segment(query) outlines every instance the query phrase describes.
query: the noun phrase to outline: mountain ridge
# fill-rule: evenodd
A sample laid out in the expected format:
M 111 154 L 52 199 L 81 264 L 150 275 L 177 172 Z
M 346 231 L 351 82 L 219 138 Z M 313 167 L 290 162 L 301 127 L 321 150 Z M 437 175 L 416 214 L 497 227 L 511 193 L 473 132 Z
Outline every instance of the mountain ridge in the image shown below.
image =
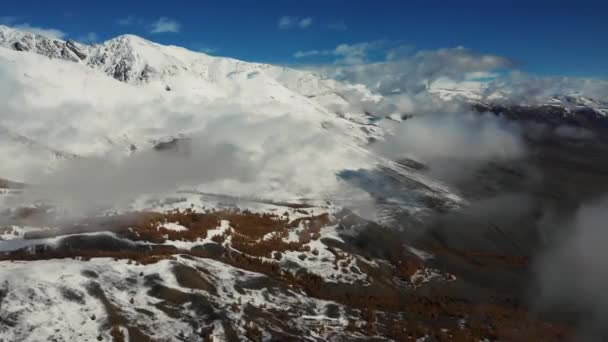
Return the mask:
M 71 40 L 64 41 L 0 25 L 0 46 L 18 51 L 35 53 L 55 59 L 61 59 L 86 65 L 122 82 L 136 84 L 144 84 L 156 81 L 162 83 L 158 86 L 168 91 L 175 90 L 170 78 L 186 73 L 210 83 L 220 82 L 224 78 L 231 78 L 244 74 L 248 77 L 256 77 L 261 73 L 300 95 L 313 99 L 326 107 L 338 104 L 349 108 L 349 102 L 355 101 L 359 98 L 378 103 L 384 96 L 375 93 L 362 84 L 350 84 L 337 81 L 314 72 L 267 64 L 247 62 L 227 57 L 217 57 L 172 45 L 162 45 L 132 34 L 124 34 L 97 44 L 84 44 Z M 529 103 L 513 103 L 508 99 L 510 95 L 498 92 L 485 93 L 485 89 L 479 90 L 435 87 L 428 89 L 429 93 L 441 100 L 448 101 L 463 101 L 477 108 L 480 106 L 489 108 L 519 106 L 534 108 L 545 106 L 558 106 L 564 109 L 565 115 L 569 115 L 587 107 L 602 116 L 608 116 L 608 102 L 591 98 L 579 93 L 557 94 Z M 364 113 L 360 112 L 355 115 L 345 115 L 359 123 L 367 122 Z M 346 92 L 354 92 L 354 95 L 346 96 Z

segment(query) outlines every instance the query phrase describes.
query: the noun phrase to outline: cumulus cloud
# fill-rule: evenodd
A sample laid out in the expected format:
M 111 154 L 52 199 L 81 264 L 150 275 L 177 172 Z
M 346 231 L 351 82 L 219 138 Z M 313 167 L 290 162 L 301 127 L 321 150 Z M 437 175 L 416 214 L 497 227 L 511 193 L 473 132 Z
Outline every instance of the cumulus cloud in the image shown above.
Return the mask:
M 390 115 L 417 114 L 461 111 L 469 108 L 466 104 L 456 98 L 452 101 L 444 101 L 432 94 L 432 87 L 440 84 L 453 85 L 458 88 L 465 87 L 473 91 L 483 92 L 481 84 L 487 84 L 497 76 L 496 70 L 510 67 L 512 63 L 506 58 L 494 55 L 480 54 L 462 47 L 417 51 L 407 45 L 396 45 L 387 41 L 375 41 L 353 44 L 341 44 L 333 49 L 298 51 L 293 56 L 300 59 L 318 56 L 334 58 L 332 63 L 304 65 L 303 68 L 352 84 L 362 84 L 373 92 L 383 96 L 380 100 L 362 97 L 355 93 L 351 94 L 348 90 L 340 92 L 348 100 L 348 104 L 334 110 L 340 112 L 367 112 L 379 117 Z
M 182 25 L 178 21 L 171 19 L 167 17 L 160 17 L 159 19 L 152 23 L 150 29 L 150 33 L 156 34 L 157 33 L 180 33 Z
M 499 56 L 478 54 L 466 49 L 458 47 L 459 48 L 449 48 L 427 51 L 419 51 L 409 55 L 380 62 L 344 67 L 335 69 L 334 73 L 344 79 L 350 80 L 351 82 L 367 84 L 380 93 L 384 94 L 405 93 L 412 93 L 427 90 L 429 85 L 441 77 L 448 77 L 455 80 L 462 80 L 470 72 L 494 70 L 511 66 L 510 60 Z
M 428 93 L 431 85 L 438 80 L 449 80 L 455 84 L 464 81 L 471 81 L 473 76 L 488 77 L 497 70 L 511 67 L 513 63 L 508 59 L 500 56 L 488 54 L 479 54 L 462 47 L 415 51 L 411 46 L 405 45 L 391 46 L 391 42 L 383 41 L 375 41 L 352 44 L 340 44 L 333 49 L 319 50 L 297 51 L 293 57 L 300 59 L 318 56 L 333 56 L 333 63 L 309 66 L 304 67 L 321 73 L 330 77 L 351 83 L 365 85 L 371 90 L 393 100 L 393 102 L 412 102 L 411 98 L 422 93 Z M 410 99 L 396 99 L 396 95 L 410 97 Z M 377 56 L 383 54 L 384 58 L 378 60 Z M 428 104 L 433 101 L 425 100 Z
M 313 23 L 313 19 L 310 17 L 301 18 L 290 16 L 284 16 L 279 19 L 277 24 L 279 29 L 284 29 L 282 30 L 295 28 L 304 29 L 310 27 Z
M 462 46 L 432 50 L 416 50 L 411 46 L 388 41 L 374 41 L 351 44 L 341 44 L 332 49 L 317 49 L 296 51 L 292 57 L 302 60 L 322 57 L 331 61 L 320 64 L 303 64 L 301 68 L 312 70 L 332 78 L 354 84 L 362 84 L 372 91 L 383 96 L 381 102 L 367 102 L 359 98 L 346 96 L 351 104 L 350 109 L 363 108 L 367 112 L 382 115 L 453 111 L 466 105 L 460 96 L 454 94 L 449 101 L 437 101 L 437 96 L 433 95 L 438 88 L 466 90 L 471 94 L 486 99 L 494 104 L 513 105 L 527 105 L 544 104 L 553 97 L 557 95 L 561 96 L 562 104 L 568 105 L 569 98 L 562 95 L 583 95 L 591 106 L 608 108 L 608 81 L 599 79 L 564 77 L 539 77 L 512 70 L 516 64 L 508 58 L 498 55 L 478 53 Z M 341 108 L 342 113 L 350 108 Z
M 30 25 L 29 23 L 24 23 L 13 25 L 13 28 L 37 34 L 53 39 L 61 39 L 66 38 L 67 34 L 61 30 L 52 28 L 44 28 Z

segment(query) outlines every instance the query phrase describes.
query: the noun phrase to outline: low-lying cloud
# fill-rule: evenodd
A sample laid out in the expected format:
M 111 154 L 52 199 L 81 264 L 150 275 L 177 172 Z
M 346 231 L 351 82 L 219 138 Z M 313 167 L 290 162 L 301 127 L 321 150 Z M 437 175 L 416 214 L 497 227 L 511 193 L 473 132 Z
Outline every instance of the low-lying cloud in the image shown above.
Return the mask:
M 393 125 L 393 134 L 383 143 L 379 147 L 379 152 L 395 160 L 406 158 L 413 159 L 428 165 L 432 174 L 441 179 L 448 180 L 456 180 L 471 173 L 470 168 L 491 160 L 506 160 L 524 157 L 526 150 L 519 126 L 492 114 L 467 113 L 441 114 L 416 116 L 397 125 Z
M 535 269 L 538 280 L 539 291 L 535 296 L 535 303 L 543 310 L 565 313 L 579 313 L 583 319 L 579 323 L 580 334 L 579 339 L 589 341 L 604 340 L 608 335 L 606 328 L 608 313 L 608 294 L 606 290 L 608 283 L 608 253 L 605 248 L 608 241 L 608 230 L 605 225 L 608 220 L 608 196 L 597 200 L 583 204 L 572 219 L 564 220 L 549 219 L 544 223 L 551 226 L 551 230 L 562 232 L 549 241 L 550 248 L 538 261 Z
M 445 77 L 455 80 L 463 80 L 470 72 L 482 72 L 510 68 L 514 63 L 507 58 L 490 54 L 480 54 L 462 47 L 415 51 L 411 46 L 401 45 L 386 49 L 390 44 L 385 41 L 376 41 L 353 44 L 342 44 L 331 50 L 313 50 L 296 52 L 295 57 L 300 58 L 311 57 L 321 55 L 337 57 L 334 64 L 316 66 L 315 69 L 327 75 L 353 83 L 365 84 L 373 90 L 383 95 L 390 95 L 398 93 L 408 93 L 413 94 L 428 90 L 428 86 L 439 78 Z M 373 54 L 384 54 L 384 58 L 374 62 L 370 61 Z
M 320 122 L 300 119 L 292 115 L 264 115 L 225 99 L 198 102 L 178 97 L 145 96 L 141 89 L 109 80 L 96 80 L 96 86 L 76 98 L 61 96 L 65 84 L 40 87 L 38 80 L 31 84 L 34 74 L 24 77 L 20 69 L 0 68 L 0 87 L 7 88 L 0 95 L 0 150 L 8 160 L 0 166 L 0 177 L 32 184 L 23 197 L 5 205 L 10 206 L 51 199 L 66 210 L 78 213 L 87 213 L 121 205 L 142 195 L 163 193 L 185 188 L 231 195 L 260 197 L 286 201 L 307 198 L 319 199 L 332 197 L 344 186 L 335 176 L 341 169 L 373 166 L 373 159 L 351 145 L 352 141 L 329 128 L 322 128 Z M 170 147 L 172 138 L 178 138 L 178 152 L 153 150 L 154 142 Z M 238 98 L 238 88 L 233 97 Z
M 248 155 L 237 147 L 227 143 L 215 143 L 204 138 L 205 134 L 195 138 L 174 141 L 174 146 L 165 150 L 148 150 L 134 153 L 127 157 L 112 158 L 108 156 L 94 156 L 64 160 L 50 173 L 34 172 L 29 179 L 37 181 L 25 195 L 33 202 L 38 195 L 40 200 L 50 200 L 73 212 L 86 214 L 111 207 L 125 207 L 135 198 L 143 194 L 161 194 L 173 191 L 181 187 L 193 187 L 219 180 L 234 180 L 246 182 L 252 180 L 257 169 Z
M 28 23 L 11 23 L 11 27 L 15 29 L 21 30 L 35 34 L 44 36 L 51 39 L 64 39 L 67 35 L 67 33 L 59 29 L 53 28 L 45 28 L 31 25 Z

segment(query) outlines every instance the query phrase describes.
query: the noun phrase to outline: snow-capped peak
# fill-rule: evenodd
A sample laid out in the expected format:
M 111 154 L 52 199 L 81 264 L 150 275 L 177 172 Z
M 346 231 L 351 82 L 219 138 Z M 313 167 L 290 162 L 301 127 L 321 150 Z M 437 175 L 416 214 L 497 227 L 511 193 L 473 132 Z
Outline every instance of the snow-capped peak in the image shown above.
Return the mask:
M 139 83 L 147 81 L 154 72 L 169 73 L 178 69 L 187 69 L 185 61 L 174 53 L 179 52 L 184 56 L 185 49 L 157 44 L 135 35 L 129 34 L 122 35 L 99 44 L 89 45 L 76 42 L 71 40 L 65 41 L 48 37 L 38 34 L 12 28 L 4 25 L 0 25 L 0 46 L 14 50 L 39 54 L 54 59 L 60 59 L 85 64 L 90 67 L 100 70 L 119 81 Z M 200 53 L 189 52 L 191 58 L 195 55 L 207 57 L 207 55 Z
M 27 51 L 39 54 L 52 58 L 68 60 L 74 62 L 80 62 L 86 58 L 88 54 L 89 46 L 73 41 L 65 41 L 58 39 L 51 38 L 38 34 L 26 31 L 14 29 L 4 25 L 0 25 L 0 46 L 12 49 L 18 51 Z

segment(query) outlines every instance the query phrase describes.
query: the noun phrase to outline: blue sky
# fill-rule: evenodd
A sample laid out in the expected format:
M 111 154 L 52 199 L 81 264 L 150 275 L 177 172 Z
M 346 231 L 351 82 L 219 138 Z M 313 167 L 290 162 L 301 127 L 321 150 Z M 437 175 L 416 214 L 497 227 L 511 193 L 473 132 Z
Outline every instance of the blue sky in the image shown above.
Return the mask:
M 44 0 L 22 0 L 18 1 L 3 1 L 0 21 L 13 25 L 57 30 L 68 38 L 101 41 L 125 33 L 133 33 L 164 44 L 171 44 L 246 60 L 284 64 L 331 63 L 337 57 L 329 52 L 341 44 L 373 43 L 374 48 L 368 51 L 369 60 L 382 59 L 386 50 L 400 46 L 407 46 L 414 50 L 463 46 L 476 52 L 494 54 L 513 59 L 518 69 L 535 74 L 608 78 L 608 1 L 516 0 L 455 1 L 357 0 L 308 0 L 138 1 L 116 0 L 94 1 L 70 0 L 56 1 Z M 327 52 L 293 57 L 298 52 Z

